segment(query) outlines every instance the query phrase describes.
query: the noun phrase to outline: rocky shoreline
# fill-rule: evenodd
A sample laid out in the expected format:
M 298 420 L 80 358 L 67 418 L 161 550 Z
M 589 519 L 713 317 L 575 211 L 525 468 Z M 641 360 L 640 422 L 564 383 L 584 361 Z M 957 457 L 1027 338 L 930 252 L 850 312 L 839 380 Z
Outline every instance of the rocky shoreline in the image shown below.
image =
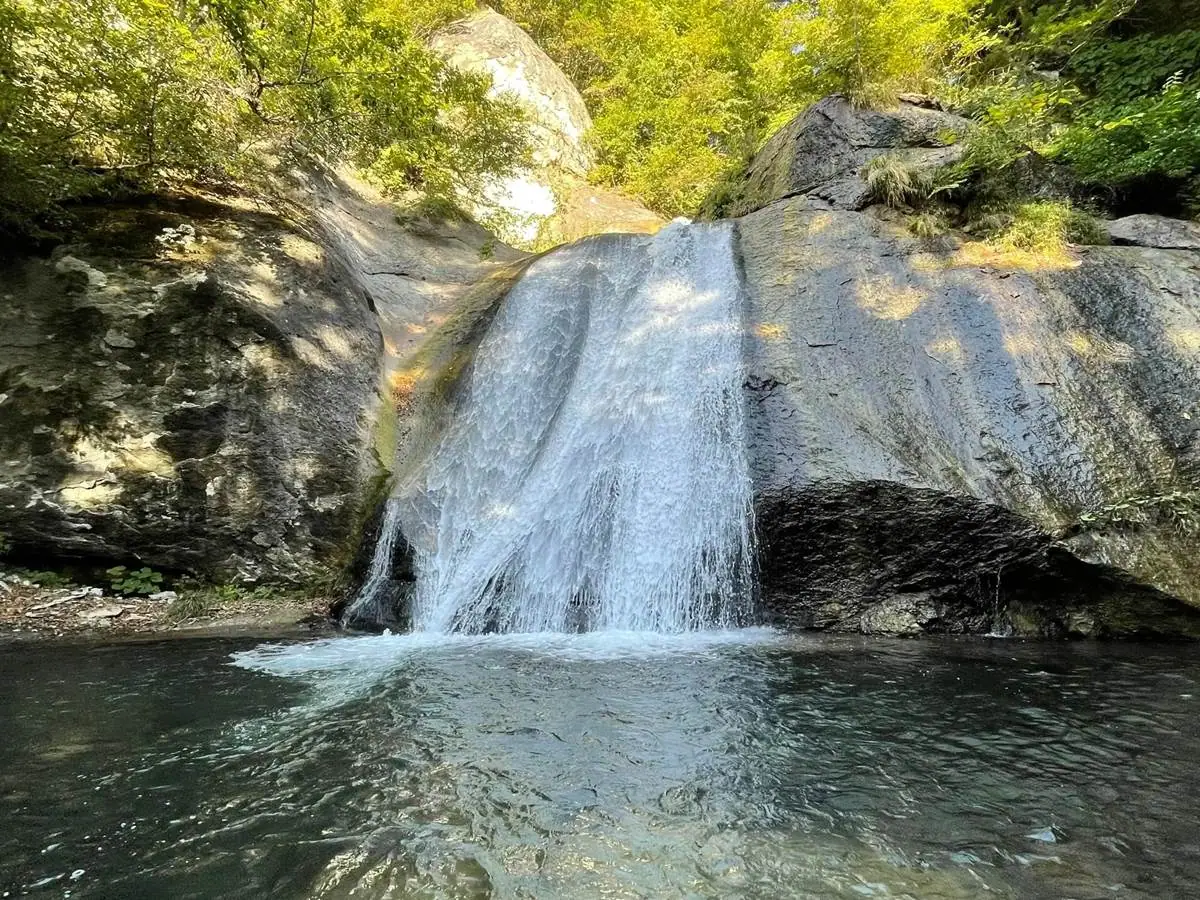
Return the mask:
M 316 636 L 334 631 L 328 597 L 269 596 L 242 591 L 220 596 L 212 590 L 165 591 L 145 596 L 125 596 L 102 587 L 71 584 L 53 586 L 36 584 L 23 574 L 0 571 L 0 642 L 35 640 L 78 639 L 107 641 L 143 638 L 229 636 L 244 634 L 268 636 Z

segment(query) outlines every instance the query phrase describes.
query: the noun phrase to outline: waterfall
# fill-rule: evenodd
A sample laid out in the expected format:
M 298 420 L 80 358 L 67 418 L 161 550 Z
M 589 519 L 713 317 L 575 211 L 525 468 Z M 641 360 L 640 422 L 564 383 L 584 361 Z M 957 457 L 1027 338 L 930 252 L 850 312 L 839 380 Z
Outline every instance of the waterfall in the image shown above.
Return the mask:
M 398 518 L 415 554 L 414 629 L 428 632 L 555 632 L 592 630 L 681 631 L 746 624 L 750 614 L 753 558 L 752 495 L 743 404 L 742 303 L 730 225 L 675 222 L 655 236 L 608 235 L 563 248 L 535 262 L 510 292 L 478 347 L 444 430 L 415 479 L 400 494 Z

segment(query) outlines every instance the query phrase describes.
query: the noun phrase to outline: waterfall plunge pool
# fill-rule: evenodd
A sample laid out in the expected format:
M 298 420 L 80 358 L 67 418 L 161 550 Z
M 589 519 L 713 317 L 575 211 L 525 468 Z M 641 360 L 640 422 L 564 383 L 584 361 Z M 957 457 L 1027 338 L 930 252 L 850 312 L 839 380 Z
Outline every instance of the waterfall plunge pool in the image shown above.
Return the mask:
M 0 655 L 0 895 L 85 898 L 527 898 L 672 897 L 1155 898 L 1191 895 L 1200 879 L 1200 816 L 1193 798 L 1200 779 L 1200 661 L 1185 647 L 797 638 L 755 630 L 683 637 L 614 635 L 458 637 L 381 636 L 269 645 L 203 640 L 99 647 L 9 646 Z

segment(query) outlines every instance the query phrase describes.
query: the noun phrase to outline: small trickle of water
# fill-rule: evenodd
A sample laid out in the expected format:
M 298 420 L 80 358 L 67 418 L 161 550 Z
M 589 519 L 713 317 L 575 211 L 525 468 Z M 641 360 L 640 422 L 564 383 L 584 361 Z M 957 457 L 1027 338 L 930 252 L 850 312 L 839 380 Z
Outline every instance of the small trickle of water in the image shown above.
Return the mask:
M 414 626 L 418 631 L 467 633 L 613 630 L 674 632 L 742 624 L 748 620 L 752 581 L 752 493 L 747 456 L 743 396 L 741 296 L 729 226 L 674 223 L 655 236 L 609 236 L 566 247 L 534 263 L 509 295 L 480 346 L 446 431 L 404 497 L 399 516 L 415 554 Z
M 386 502 L 379 533 L 367 577 L 358 594 L 343 614 L 343 619 L 348 622 L 363 621 L 380 621 L 383 617 L 382 612 L 384 605 L 392 601 L 394 588 L 392 580 L 395 552 L 401 531 L 400 519 L 401 505 L 397 499 L 391 498 Z

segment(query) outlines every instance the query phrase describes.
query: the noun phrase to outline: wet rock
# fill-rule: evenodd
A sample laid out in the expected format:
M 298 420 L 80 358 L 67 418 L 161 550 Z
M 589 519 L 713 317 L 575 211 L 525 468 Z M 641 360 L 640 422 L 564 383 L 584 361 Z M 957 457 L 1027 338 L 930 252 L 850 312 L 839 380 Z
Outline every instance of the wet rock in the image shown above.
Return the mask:
M 68 254 L 60 254 L 54 266 L 55 271 L 62 274 L 73 273 L 81 274 L 86 278 L 89 285 L 94 288 L 104 288 L 107 284 L 107 276 L 101 271 L 89 265 L 82 260 Z
M 803 195 L 834 209 L 863 209 L 872 202 L 863 172 L 871 160 L 884 154 L 897 157 L 913 170 L 933 170 L 960 160 L 963 150 L 960 140 L 971 126 L 967 119 L 945 112 L 901 101 L 894 109 L 880 111 L 855 108 L 848 100 L 835 94 L 813 105 L 770 139 L 753 160 L 729 198 L 720 203 L 720 215 L 741 216 L 784 198 Z
M 1058 838 L 1052 826 L 1047 826 L 1029 833 L 1026 837 L 1030 840 L 1042 843 L 1058 843 Z
M 111 329 L 104 335 L 103 342 L 110 347 L 121 349 L 130 349 L 136 347 L 136 342 L 130 338 L 115 329 Z
M 935 252 L 893 223 L 866 212 L 813 209 L 809 197 L 779 201 L 737 222 L 748 298 L 747 376 L 764 607 L 771 620 L 790 627 L 905 634 L 939 632 L 1103 636 L 1135 634 L 1200 634 L 1200 509 L 1200 341 L 1200 272 L 1192 255 L 1128 247 L 1092 247 L 1078 259 L 1022 267 L 979 256 L 972 245 L 954 244 Z
M 1114 244 L 1129 245 L 1163 249 L 1200 250 L 1200 223 L 1147 214 L 1138 214 L 1124 217 L 1107 223 L 1108 234 Z

